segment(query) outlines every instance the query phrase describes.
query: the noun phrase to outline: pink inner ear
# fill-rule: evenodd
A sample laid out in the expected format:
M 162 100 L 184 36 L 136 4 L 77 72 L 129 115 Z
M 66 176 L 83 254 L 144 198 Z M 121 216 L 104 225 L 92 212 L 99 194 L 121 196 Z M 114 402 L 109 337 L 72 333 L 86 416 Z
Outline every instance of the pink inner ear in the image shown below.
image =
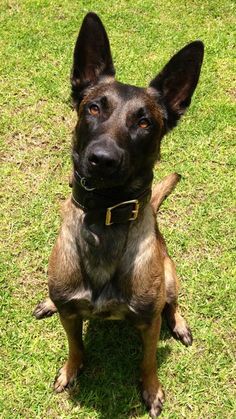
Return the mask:
M 170 104 L 172 109 L 178 112 L 184 112 L 185 109 L 187 105 L 184 105 L 184 103 L 188 97 L 189 96 L 189 92 L 191 88 L 191 83 L 189 82 L 185 84 L 181 90 L 177 91 L 177 94 L 170 100 Z
M 172 110 L 178 112 L 179 114 L 183 113 L 188 104 L 193 91 L 192 74 L 187 73 L 186 69 L 182 69 L 174 73 L 170 76 L 167 79 L 164 83 L 163 96 L 165 100 L 169 105 Z M 183 103 L 187 101 L 186 105 Z
M 85 70 L 81 75 L 81 79 L 86 83 L 86 82 L 95 83 L 95 82 L 97 78 L 95 73 L 95 69 L 93 65 L 88 65 Z

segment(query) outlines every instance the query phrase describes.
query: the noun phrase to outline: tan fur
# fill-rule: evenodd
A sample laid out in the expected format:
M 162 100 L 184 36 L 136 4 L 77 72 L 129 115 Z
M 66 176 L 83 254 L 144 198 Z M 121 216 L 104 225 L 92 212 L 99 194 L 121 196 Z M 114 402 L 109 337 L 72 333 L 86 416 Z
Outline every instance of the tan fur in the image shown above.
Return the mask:
M 69 197 L 63 204 L 61 211 L 63 222 L 58 238 L 51 254 L 49 266 L 49 285 L 53 287 L 54 280 L 57 282 L 58 274 L 61 279 L 62 286 L 67 291 L 69 285 L 72 284 L 72 295 L 74 295 L 74 290 L 76 285 L 79 281 L 80 273 L 79 262 L 77 258 L 77 253 L 75 237 L 79 236 L 79 229 L 78 220 L 83 216 L 83 212 L 78 208 L 73 205 Z M 145 223 L 138 224 L 138 235 L 136 225 L 132 232 L 132 238 L 130 241 L 131 245 L 124 256 L 123 271 L 125 266 L 129 267 L 131 258 L 136 254 L 135 261 L 135 272 L 140 274 L 140 265 L 146 266 L 146 269 L 151 269 L 148 260 L 154 251 L 158 254 L 154 260 L 159 262 L 163 259 L 160 255 L 166 256 L 167 252 L 166 246 L 163 238 L 158 231 L 158 240 L 156 240 L 156 235 L 153 229 L 153 214 L 149 207 L 147 211 L 148 215 L 145 219 Z M 151 205 L 155 213 L 158 211 L 162 203 L 173 190 L 180 179 L 180 175 L 173 173 L 164 178 L 164 179 L 154 186 L 151 199 Z M 172 294 L 177 295 L 178 287 L 178 282 L 173 261 L 169 257 L 164 259 L 165 279 L 167 291 L 167 296 Z M 51 299 L 47 298 L 40 306 L 40 312 L 44 307 L 44 311 L 50 311 L 54 314 L 57 310 Z M 134 274 L 136 288 L 140 275 Z M 144 276 L 149 278 L 149 272 L 145 272 Z M 128 271 L 123 273 L 128 275 Z M 155 267 L 151 268 L 155 271 Z M 171 264 L 171 269 L 168 265 Z
M 157 213 L 162 203 L 167 197 L 172 192 L 179 181 L 180 181 L 181 177 L 180 175 L 176 173 L 172 173 L 166 177 L 156 185 L 155 184 L 152 191 L 151 204 L 155 213 Z
M 165 242 L 156 225 L 155 214 L 163 201 L 174 188 L 179 179 L 179 175 L 173 174 L 168 176 L 155 186 L 152 196 L 151 205 L 147 205 L 141 217 L 135 222 L 130 225 L 128 239 L 125 250 L 117 266 L 106 267 L 101 264 L 95 274 L 99 275 L 106 274 L 106 278 L 112 277 L 114 269 L 118 269 L 118 276 L 129 288 L 124 290 L 130 297 L 129 306 L 117 305 L 115 301 L 108 301 L 102 297 L 98 300 L 96 308 L 92 307 L 90 302 L 91 296 L 90 291 L 85 289 L 81 271 L 77 243 L 80 238 L 80 231 L 84 215 L 82 211 L 74 206 L 69 198 L 62 207 L 63 223 L 49 262 L 49 289 L 52 296 L 59 294 L 64 297 L 66 301 L 74 303 L 84 299 L 87 305 L 81 308 L 78 313 L 74 312 L 60 311 L 60 319 L 67 334 L 69 346 L 69 357 L 60 372 L 55 384 L 55 392 L 61 392 L 75 378 L 83 363 L 82 322 L 81 316 L 87 318 L 95 316 L 107 309 L 111 311 L 106 319 L 125 319 L 130 312 L 135 314 L 140 303 L 147 303 L 154 300 L 156 314 L 149 325 L 144 323 L 137 326 L 140 330 L 143 341 L 144 351 L 143 360 L 141 366 L 141 376 L 143 388 L 143 398 L 148 406 L 156 411 L 161 411 L 164 395 L 156 375 L 156 347 L 159 336 L 161 321 L 161 313 L 165 307 L 168 322 L 176 336 L 182 339 L 186 345 L 190 343 L 182 337 L 186 335 L 187 326 L 185 321 L 179 313 L 177 305 L 178 281 L 174 264 L 168 254 Z M 55 312 L 56 308 L 52 300 L 48 299 L 44 302 L 44 309 L 50 309 Z
M 141 363 L 142 395 L 152 418 L 158 417 L 162 409 L 164 394 L 156 374 L 156 349 L 160 333 L 162 313 L 164 313 L 172 333 L 187 346 L 192 343 L 191 333 L 178 310 L 178 281 L 174 264 L 168 253 L 165 242 L 158 228 L 156 216 L 162 202 L 172 191 L 181 177 L 176 174 L 168 175 L 154 188 L 151 201 L 147 203 L 153 178 L 154 165 L 160 157 L 161 140 L 167 132 L 174 128 L 188 106 L 198 81 L 203 55 L 203 44 L 199 41 L 192 42 L 179 51 L 150 83 L 147 89 L 121 83 L 115 80 L 115 72 L 108 37 L 105 29 L 97 14 L 90 12 L 85 16 L 75 45 L 71 75 L 72 98 L 78 117 L 73 136 L 72 147 L 73 177 L 72 182 L 72 200 L 67 200 L 64 206 L 62 226 L 49 261 L 49 299 L 38 305 L 35 311 L 36 318 L 48 317 L 57 311 L 68 338 L 69 355 L 56 380 L 54 387 L 58 393 L 74 380 L 83 363 L 82 319 L 98 318 L 127 320 L 140 330 L 143 343 L 143 359 Z

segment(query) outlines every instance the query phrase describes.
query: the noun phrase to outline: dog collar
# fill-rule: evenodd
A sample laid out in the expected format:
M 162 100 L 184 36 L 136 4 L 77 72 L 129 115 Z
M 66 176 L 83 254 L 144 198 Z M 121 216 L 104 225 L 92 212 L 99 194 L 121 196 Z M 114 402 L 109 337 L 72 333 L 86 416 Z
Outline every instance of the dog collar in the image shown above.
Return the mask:
M 106 190 L 98 190 L 95 188 L 91 188 L 88 184 L 85 178 L 81 177 L 77 172 L 73 179 L 72 188 L 72 201 L 75 206 L 78 207 L 91 216 L 96 220 L 103 218 L 106 226 L 119 223 L 124 223 L 136 220 L 142 209 L 150 200 L 151 194 L 151 188 L 150 186 L 138 195 L 129 197 L 132 199 L 123 199 L 122 193 L 114 195 L 108 194 Z

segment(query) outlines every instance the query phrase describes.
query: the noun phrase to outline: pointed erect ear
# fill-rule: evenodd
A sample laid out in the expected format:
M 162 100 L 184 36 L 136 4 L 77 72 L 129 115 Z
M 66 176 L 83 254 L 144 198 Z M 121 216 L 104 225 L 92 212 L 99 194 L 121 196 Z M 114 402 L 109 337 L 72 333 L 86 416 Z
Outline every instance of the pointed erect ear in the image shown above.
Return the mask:
M 83 97 L 83 90 L 90 85 L 95 85 L 102 76 L 110 76 L 114 77 L 115 71 L 112 60 L 109 42 L 104 26 L 98 16 L 94 13 L 88 13 L 84 19 L 75 45 L 73 65 L 71 74 L 72 92 L 72 98 L 77 105 Z
M 159 93 L 161 102 L 163 103 L 166 110 L 167 126 L 167 130 L 172 129 L 177 123 L 191 102 L 191 98 L 197 85 L 200 73 L 204 51 L 204 44 L 200 41 L 196 41 L 187 45 L 175 55 L 171 59 L 163 69 L 150 84 L 151 87 L 155 89 Z

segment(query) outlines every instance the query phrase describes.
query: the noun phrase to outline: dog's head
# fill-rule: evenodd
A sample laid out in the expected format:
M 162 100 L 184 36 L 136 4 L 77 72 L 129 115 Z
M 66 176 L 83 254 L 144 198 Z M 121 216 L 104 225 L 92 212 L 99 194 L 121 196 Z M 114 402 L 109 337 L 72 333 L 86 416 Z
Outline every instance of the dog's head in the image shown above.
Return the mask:
M 98 189 L 124 185 L 140 178 L 150 179 L 155 161 L 159 158 L 161 138 L 175 126 L 190 104 L 192 96 L 198 82 L 203 56 L 203 44 L 199 41 L 192 42 L 177 53 L 151 82 L 147 88 L 140 88 L 115 81 L 115 70 L 113 64 L 108 37 L 102 23 L 97 15 L 93 13 L 88 13 L 83 21 L 75 47 L 73 67 L 71 77 L 73 102 L 78 114 L 78 122 L 75 129 L 73 149 L 73 159 L 75 170 L 93 186 Z

